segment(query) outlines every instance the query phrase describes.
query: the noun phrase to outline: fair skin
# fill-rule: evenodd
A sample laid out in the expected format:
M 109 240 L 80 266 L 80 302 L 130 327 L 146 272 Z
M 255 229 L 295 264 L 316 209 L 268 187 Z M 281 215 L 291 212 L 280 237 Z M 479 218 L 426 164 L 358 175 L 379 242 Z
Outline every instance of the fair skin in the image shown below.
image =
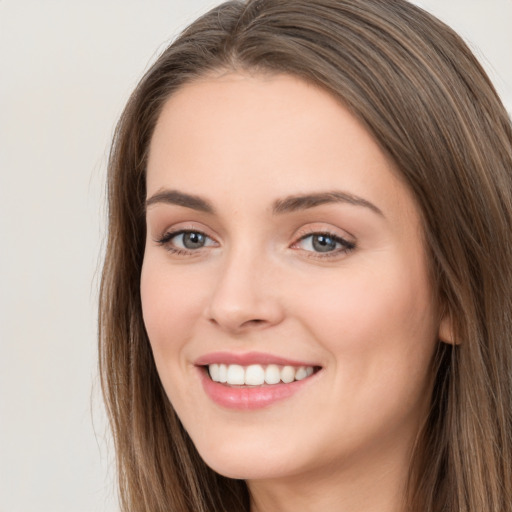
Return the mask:
M 253 511 L 396 512 L 401 510 L 412 448 L 427 411 L 430 390 L 429 367 L 438 339 L 439 323 L 429 280 L 418 211 L 411 196 L 388 157 L 359 122 L 332 95 L 292 77 L 221 73 L 185 85 L 166 102 L 151 141 L 147 172 L 147 238 L 141 281 L 142 312 L 159 374 L 170 401 L 206 463 L 223 475 L 247 480 L 251 494 Z M 208 364 L 224 362 L 228 365 L 238 361 L 244 370 L 251 364 L 263 372 L 273 362 L 280 372 L 286 364 L 313 373 L 294 383 L 247 385 L 212 382 Z

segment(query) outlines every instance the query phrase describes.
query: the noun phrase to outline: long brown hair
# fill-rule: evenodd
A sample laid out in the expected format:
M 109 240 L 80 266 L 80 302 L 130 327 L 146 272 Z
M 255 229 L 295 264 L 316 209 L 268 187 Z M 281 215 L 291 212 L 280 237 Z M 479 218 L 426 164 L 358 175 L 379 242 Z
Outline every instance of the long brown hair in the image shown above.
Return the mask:
M 248 70 L 255 72 L 291 74 L 318 85 L 340 99 L 363 123 L 393 159 L 403 179 L 413 193 L 422 216 L 431 272 L 440 307 L 451 317 L 456 347 L 441 343 L 432 369 L 434 382 L 431 411 L 412 460 L 408 499 L 410 510 L 430 512 L 512 511 L 512 131 L 509 119 L 484 71 L 461 39 L 441 21 L 403 0 L 251 0 L 225 2 L 195 22 L 162 54 L 135 89 L 118 124 L 112 148 L 108 179 L 109 220 L 108 241 L 100 295 L 99 334 L 100 363 L 103 391 L 115 441 L 122 509 L 127 512 L 213 512 L 250 510 L 246 483 L 219 476 L 204 464 L 179 421 L 160 384 L 142 319 L 139 284 L 145 239 L 145 168 L 149 142 L 163 104 L 174 91 L 196 78 L 217 70 Z

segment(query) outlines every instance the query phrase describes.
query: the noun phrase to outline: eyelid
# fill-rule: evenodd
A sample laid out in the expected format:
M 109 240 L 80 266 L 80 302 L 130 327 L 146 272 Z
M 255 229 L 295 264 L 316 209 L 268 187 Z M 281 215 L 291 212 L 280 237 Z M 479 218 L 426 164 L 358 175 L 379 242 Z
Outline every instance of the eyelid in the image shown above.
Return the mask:
M 153 232 L 153 240 L 157 242 L 167 236 L 180 234 L 184 232 L 195 232 L 200 233 L 207 237 L 217 241 L 217 237 L 214 233 L 211 228 L 201 222 L 189 221 L 184 220 L 172 223 L 163 223 L 159 226 L 155 224 L 154 229 L 149 230 L 150 233 Z
M 291 245 L 290 248 L 303 251 L 306 255 L 308 257 L 319 259 L 338 257 L 342 256 L 352 251 L 356 248 L 356 242 L 354 237 L 346 232 L 342 235 L 339 228 L 325 226 L 325 225 L 316 224 L 316 225 L 307 226 L 302 228 L 296 233 L 295 240 Z M 298 246 L 299 244 L 308 238 L 315 235 L 320 236 L 322 235 L 331 238 L 337 243 L 341 245 L 341 247 L 331 251 L 321 252 L 320 251 L 308 250 Z
M 333 225 L 329 223 L 316 222 L 314 223 L 309 223 L 301 227 L 296 231 L 294 236 L 295 240 L 298 240 L 314 234 L 322 234 L 341 239 L 349 243 L 354 244 L 356 243 L 356 237 L 349 232 Z
M 199 234 L 212 241 L 217 242 L 213 238 L 204 232 L 197 229 L 180 229 L 175 231 L 169 230 L 165 232 L 162 236 L 155 241 L 158 243 L 165 243 L 181 235 L 188 233 L 194 233 Z
M 161 231 L 161 235 L 159 235 L 152 240 L 157 244 L 164 247 L 168 251 L 173 254 L 180 255 L 199 255 L 204 249 L 208 249 L 212 247 L 219 246 L 219 243 L 214 236 L 209 233 L 210 230 L 198 226 L 185 223 L 179 223 L 178 225 L 166 228 L 165 230 Z M 198 248 L 192 249 L 176 246 L 172 244 L 172 240 L 181 235 L 186 234 L 187 233 L 199 233 L 212 243 L 207 243 L 203 246 Z

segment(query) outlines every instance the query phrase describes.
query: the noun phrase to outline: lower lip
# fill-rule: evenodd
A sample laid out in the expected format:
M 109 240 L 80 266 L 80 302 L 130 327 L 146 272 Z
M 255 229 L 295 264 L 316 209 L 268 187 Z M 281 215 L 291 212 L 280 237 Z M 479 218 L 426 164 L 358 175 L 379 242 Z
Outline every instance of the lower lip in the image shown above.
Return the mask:
M 314 375 L 305 379 L 286 384 L 282 383 L 273 385 L 255 386 L 254 387 L 246 386 L 234 387 L 212 381 L 204 368 L 199 368 L 200 370 L 203 388 L 210 399 L 217 404 L 225 408 L 243 410 L 253 410 L 263 408 L 290 397 L 299 391 L 308 384 Z

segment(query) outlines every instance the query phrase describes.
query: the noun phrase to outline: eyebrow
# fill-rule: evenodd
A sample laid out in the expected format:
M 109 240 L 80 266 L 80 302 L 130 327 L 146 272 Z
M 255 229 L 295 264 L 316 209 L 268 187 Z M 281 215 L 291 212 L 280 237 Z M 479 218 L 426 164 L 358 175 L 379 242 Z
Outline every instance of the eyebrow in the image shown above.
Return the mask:
M 145 207 L 147 208 L 155 204 L 161 203 L 181 206 L 206 213 L 213 214 L 215 211 L 210 202 L 198 196 L 184 193 L 176 190 L 161 190 L 146 200 Z
M 310 194 L 296 195 L 275 201 L 273 207 L 273 214 L 280 214 L 313 208 L 324 204 L 337 203 L 344 203 L 356 206 L 364 207 L 369 209 L 381 216 L 384 217 L 383 212 L 376 206 L 372 203 L 358 196 L 342 191 L 329 191 Z
M 379 215 L 385 217 L 380 209 L 372 203 L 358 196 L 342 191 L 328 191 L 324 192 L 290 196 L 282 199 L 275 200 L 272 208 L 273 214 L 281 214 L 304 210 L 332 203 L 343 203 L 367 208 Z M 214 214 L 215 210 L 211 203 L 205 199 L 195 195 L 185 193 L 175 190 L 161 190 L 146 200 L 145 204 L 146 208 L 159 203 L 175 205 L 184 207 L 210 214 Z

